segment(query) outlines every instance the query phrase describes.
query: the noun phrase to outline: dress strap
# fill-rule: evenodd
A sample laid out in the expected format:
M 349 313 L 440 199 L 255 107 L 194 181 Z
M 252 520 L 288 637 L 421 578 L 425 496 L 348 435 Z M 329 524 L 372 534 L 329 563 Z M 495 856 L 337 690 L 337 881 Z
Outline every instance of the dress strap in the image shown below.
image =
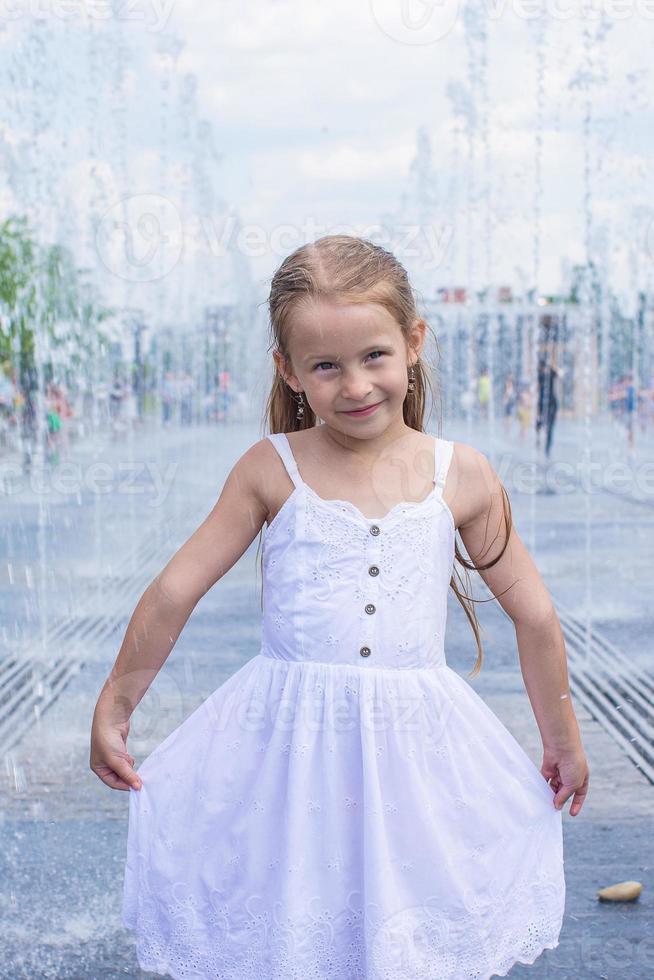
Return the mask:
M 283 462 L 289 476 L 296 487 L 300 486 L 303 482 L 301 477 L 287 437 L 285 433 L 271 433 L 266 436 L 272 443 L 275 447 Z
M 441 495 L 445 485 L 447 475 L 453 452 L 453 442 L 451 441 L 436 437 L 435 468 L 434 481 Z

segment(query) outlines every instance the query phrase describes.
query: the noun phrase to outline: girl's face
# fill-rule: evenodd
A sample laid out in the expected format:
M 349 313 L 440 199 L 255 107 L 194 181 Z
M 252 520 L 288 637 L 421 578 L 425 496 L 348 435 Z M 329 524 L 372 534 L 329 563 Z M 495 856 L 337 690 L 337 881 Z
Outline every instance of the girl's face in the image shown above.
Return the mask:
M 301 391 L 316 416 L 341 431 L 354 435 L 359 432 L 367 436 L 378 433 L 402 416 L 402 410 L 408 387 L 408 368 L 415 363 L 424 343 L 425 323 L 419 318 L 411 332 L 410 349 L 398 324 L 384 307 L 374 303 L 341 305 L 333 303 L 313 301 L 292 317 L 288 343 L 291 364 L 286 365 L 278 353 L 273 355 L 279 371 L 296 393 Z M 347 412 L 377 405 L 371 413 L 357 415 Z

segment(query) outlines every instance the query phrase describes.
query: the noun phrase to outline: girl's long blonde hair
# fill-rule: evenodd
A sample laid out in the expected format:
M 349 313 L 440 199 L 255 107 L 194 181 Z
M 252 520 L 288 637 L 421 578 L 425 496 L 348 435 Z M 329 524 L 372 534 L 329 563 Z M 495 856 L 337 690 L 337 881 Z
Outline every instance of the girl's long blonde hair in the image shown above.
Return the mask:
M 271 341 L 269 350 L 275 349 L 291 364 L 287 341 L 291 314 L 307 298 L 352 303 L 376 303 L 384 307 L 398 324 L 407 343 L 416 320 L 421 318 L 432 334 L 439 357 L 438 341 L 426 320 L 418 315 L 415 295 L 404 267 L 391 252 L 368 240 L 343 234 L 326 236 L 300 247 L 284 259 L 272 278 L 268 301 Z M 269 433 L 288 432 L 315 427 L 318 418 L 305 401 L 303 418 L 297 419 L 297 396 L 276 369 L 264 411 L 264 425 Z M 403 417 L 406 425 L 420 432 L 424 431 L 425 399 L 427 388 L 433 393 L 429 368 L 419 356 L 414 366 L 415 390 L 407 393 L 403 407 Z M 474 602 L 489 601 L 476 599 L 457 588 L 456 578 L 463 584 L 455 566 L 450 585 L 463 608 L 473 630 L 477 647 L 477 659 L 470 676 L 475 676 L 481 670 L 483 655 L 479 626 L 474 607 Z M 506 535 L 502 549 L 495 559 L 484 564 L 473 562 L 462 555 L 455 537 L 455 558 L 464 569 L 469 588 L 469 571 L 488 569 L 499 561 L 507 547 L 512 525 L 511 506 L 505 487 L 501 484 Z

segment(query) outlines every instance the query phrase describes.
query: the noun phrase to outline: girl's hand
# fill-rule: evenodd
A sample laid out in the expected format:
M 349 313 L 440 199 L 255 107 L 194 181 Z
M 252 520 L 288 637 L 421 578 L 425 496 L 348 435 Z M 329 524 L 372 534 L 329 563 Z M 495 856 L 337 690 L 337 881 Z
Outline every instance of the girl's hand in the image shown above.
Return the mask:
M 129 727 L 129 722 L 113 724 L 96 715 L 93 721 L 91 739 L 90 767 L 103 782 L 113 789 L 123 790 L 140 789 L 143 782 L 133 768 L 135 759 L 127 752 L 126 743 Z
M 579 813 L 587 795 L 589 779 L 589 770 L 587 760 L 581 744 L 573 748 L 565 749 L 543 746 L 543 760 L 540 771 L 555 792 L 554 805 L 557 809 L 562 809 L 569 797 L 574 794 L 573 800 L 570 808 L 570 815 L 575 817 Z

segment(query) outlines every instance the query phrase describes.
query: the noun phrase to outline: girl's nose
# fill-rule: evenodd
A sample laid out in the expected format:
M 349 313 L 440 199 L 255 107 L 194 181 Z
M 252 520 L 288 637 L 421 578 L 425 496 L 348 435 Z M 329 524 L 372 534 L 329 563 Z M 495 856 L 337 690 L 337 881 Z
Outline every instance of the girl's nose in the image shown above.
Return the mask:
M 352 377 L 352 378 L 344 380 L 341 392 L 343 397 L 355 400 L 361 400 L 365 398 L 368 393 L 372 390 L 372 386 L 367 378 L 358 378 Z
M 345 400 L 358 403 L 365 401 L 372 389 L 369 384 L 362 384 L 358 385 L 349 385 L 342 388 L 341 397 Z

